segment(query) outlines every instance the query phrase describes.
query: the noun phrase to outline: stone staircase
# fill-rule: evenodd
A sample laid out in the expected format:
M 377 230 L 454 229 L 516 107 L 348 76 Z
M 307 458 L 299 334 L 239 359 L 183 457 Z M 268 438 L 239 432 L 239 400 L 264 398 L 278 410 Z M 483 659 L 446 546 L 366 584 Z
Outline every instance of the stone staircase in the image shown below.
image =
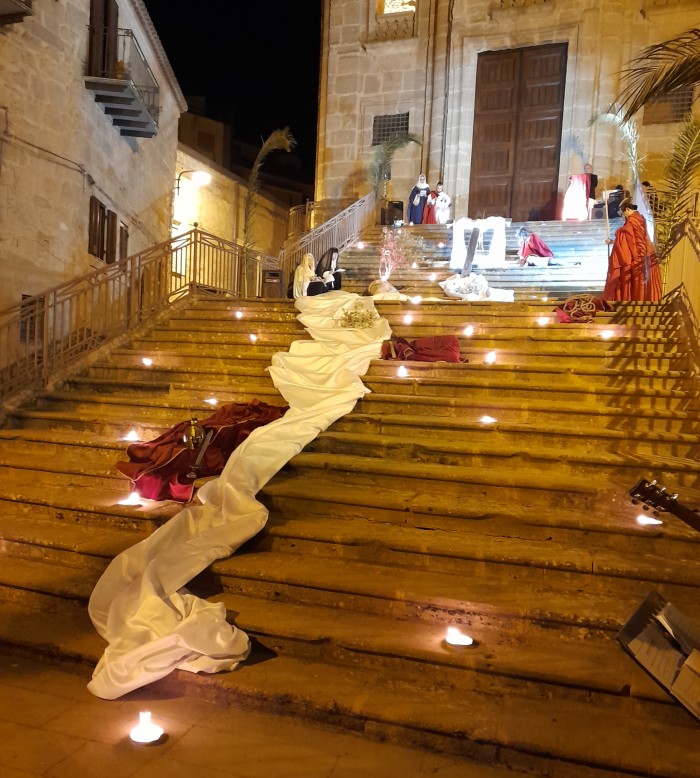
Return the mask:
M 397 336 L 457 334 L 465 364 L 404 363 L 409 375 L 397 377 L 397 363 L 374 361 L 364 381 L 373 391 L 278 473 L 260 494 L 271 512 L 267 529 L 233 556 L 217 562 L 191 586 L 199 594 L 223 601 L 235 622 L 254 638 L 254 654 L 235 672 L 213 676 L 176 673 L 163 683 L 184 696 L 243 703 L 510 768 L 514 773 L 562 778 L 632 776 L 695 778 L 700 774 L 699 724 L 636 666 L 614 639 L 618 629 L 649 591 L 656 588 L 689 614 L 700 619 L 700 535 L 670 516 L 661 527 L 639 527 L 625 493 L 641 476 L 658 478 L 691 505 L 699 503 L 700 404 L 697 379 L 679 321 L 658 305 L 629 303 L 587 325 L 555 325 L 552 304 L 541 301 L 508 303 L 379 303 Z M 94 664 L 105 647 L 87 620 L 86 602 L 97 578 L 115 554 L 141 539 L 179 509 L 169 502 L 140 508 L 118 505 L 130 486 L 112 467 L 126 448 L 121 439 L 132 428 L 147 440 L 194 412 L 209 414 L 205 399 L 282 401 L 265 371 L 272 353 L 305 336 L 291 301 L 192 301 L 186 308 L 53 391 L 41 392 L 33 405 L 14 409 L 0 435 L 0 554 L 0 640 L 4 645 L 66 661 Z M 447 625 L 459 625 L 477 640 L 469 649 L 444 644 Z M 494 349 L 495 364 L 483 360 Z
M 485 233 L 483 251 L 477 251 L 474 261 L 474 271 L 484 275 L 491 287 L 515 290 L 516 300 L 532 300 L 547 296 L 564 297 L 582 292 L 600 293 L 604 287 L 607 270 L 606 224 L 601 220 L 580 222 L 565 222 L 559 221 L 511 223 L 506 226 L 506 268 L 479 268 L 479 259 L 487 254 L 490 243 L 490 232 Z M 426 259 L 416 268 L 406 267 L 393 271 L 390 282 L 399 290 L 409 295 L 445 297 L 438 282 L 455 273 L 448 267 L 452 245 L 452 229 L 441 225 L 416 225 L 402 228 L 423 239 Z M 343 251 L 340 265 L 348 270 L 343 279 L 343 289 L 365 295 L 368 285 L 377 278 L 377 254 L 382 242 L 382 227 L 374 227 L 362 235 L 362 249 L 355 245 Z M 553 251 L 557 265 L 546 268 L 519 267 L 517 259 L 518 244 L 516 233 L 521 226 L 540 235 Z M 611 234 L 622 223 L 620 219 L 611 221 Z

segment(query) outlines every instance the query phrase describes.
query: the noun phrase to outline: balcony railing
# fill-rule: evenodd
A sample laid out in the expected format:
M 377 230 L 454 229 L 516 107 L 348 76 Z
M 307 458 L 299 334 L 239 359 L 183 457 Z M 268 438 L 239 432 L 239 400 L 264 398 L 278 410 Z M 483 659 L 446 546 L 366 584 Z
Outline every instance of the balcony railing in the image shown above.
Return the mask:
M 96 102 L 100 103 L 122 135 L 138 137 L 153 137 L 157 132 L 159 108 L 159 86 L 131 30 L 119 29 L 116 34 L 116 61 L 85 77 L 86 88 L 94 92 Z
M 261 296 L 266 275 L 278 270 L 278 260 L 216 237 L 195 227 L 189 232 L 33 297 L 24 299 L 21 304 L 0 312 L 0 401 L 16 393 L 42 387 L 69 371 L 93 349 L 154 320 L 160 313 L 187 294 L 200 294 L 239 298 L 247 285 L 252 296 Z

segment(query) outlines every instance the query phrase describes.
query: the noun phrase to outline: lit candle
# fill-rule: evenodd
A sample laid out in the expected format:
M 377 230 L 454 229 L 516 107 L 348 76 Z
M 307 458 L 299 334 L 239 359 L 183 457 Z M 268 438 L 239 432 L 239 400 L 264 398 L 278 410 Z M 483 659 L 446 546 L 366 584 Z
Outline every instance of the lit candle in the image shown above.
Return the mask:
M 256 342 L 258 338 L 256 334 L 252 334 L 252 332 L 249 336 L 251 342 L 255 343 Z
M 130 732 L 130 737 L 134 742 L 141 743 L 151 743 L 159 740 L 165 730 L 151 722 L 151 712 L 139 712 L 139 724 L 132 728 Z
M 469 325 L 464 328 L 463 333 L 465 337 L 471 337 L 474 333 L 474 327 L 471 325 Z
M 218 404 L 218 400 L 216 398 L 212 397 L 204 400 L 205 403 L 208 404 L 213 407 L 217 405 Z
M 437 277 L 437 274 L 435 273 L 431 273 L 429 277 L 429 280 L 432 281 L 436 281 Z
M 461 632 L 460 628 L 454 627 L 448 627 L 445 642 L 451 645 L 460 646 L 469 646 L 473 644 L 473 638 L 466 634 Z
M 119 505 L 128 506 L 137 506 L 141 505 L 140 497 L 137 491 L 133 491 L 128 497 L 118 502 Z
M 414 261 L 411 266 L 414 269 L 418 268 L 418 266 L 417 262 Z
M 545 326 L 550 322 L 550 318 L 546 316 L 542 316 L 537 319 L 537 323 L 541 326 Z
M 135 442 L 141 440 L 136 430 L 131 430 L 121 439 L 125 441 Z
M 492 350 L 486 354 L 484 358 L 484 362 L 487 364 L 494 364 L 496 361 L 497 355 L 495 350 Z
M 402 365 L 398 367 L 397 372 L 397 376 L 402 378 L 408 376 L 408 371 L 406 367 Z
M 495 418 L 488 415 L 485 415 L 480 418 L 481 423 L 486 424 L 492 424 L 496 422 L 497 421 Z
M 422 296 L 418 295 L 415 296 L 409 299 L 412 304 L 420 304 L 422 301 Z
M 244 315 L 242 311 L 241 310 L 237 310 L 235 313 L 235 318 L 239 320 L 243 318 Z
M 605 330 L 600 333 L 600 337 L 605 340 L 612 338 L 615 334 L 613 330 Z
M 411 324 L 413 320 L 413 316 L 410 314 L 406 314 L 403 318 L 404 325 L 405 324 Z
M 364 249 L 365 245 L 363 241 L 359 241 L 357 244 L 357 248 L 361 250 Z
M 445 245 L 444 242 L 441 241 L 437 243 L 438 247 L 438 248 L 443 249 Z
M 660 525 L 664 523 L 662 520 L 646 514 L 639 514 L 636 519 L 637 523 L 641 526 Z
M 144 366 L 151 366 L 153 365 L 153 361 L 151 358 L 145 357 L 141 359 Z

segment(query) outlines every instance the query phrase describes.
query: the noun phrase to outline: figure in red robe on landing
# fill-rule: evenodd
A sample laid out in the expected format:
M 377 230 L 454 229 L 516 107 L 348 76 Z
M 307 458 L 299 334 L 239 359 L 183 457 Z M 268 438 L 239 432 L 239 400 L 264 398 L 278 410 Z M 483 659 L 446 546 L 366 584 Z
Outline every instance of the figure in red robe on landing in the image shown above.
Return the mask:
M 659 262 L 648 234 L 644 217 L 637 212 L 637 205 L 633 204 L 631 198 L 624 198 L 619 207 L 626 222 L 617 230 L 609 260 L 608 273 L 602 299 L 608 301 L 658 301 L 661 296 L 661 279 Z
M 523 267 L 527 266 L 546 267 L 551 264 L 549 260 L 554 258 L 553 252 L 544 242 L 541 238 L 534 233 L 530 233 L 526 228 L 520 227 L 517 233 L 519 245 L 518 255 L 520 259 L 519 266 Z

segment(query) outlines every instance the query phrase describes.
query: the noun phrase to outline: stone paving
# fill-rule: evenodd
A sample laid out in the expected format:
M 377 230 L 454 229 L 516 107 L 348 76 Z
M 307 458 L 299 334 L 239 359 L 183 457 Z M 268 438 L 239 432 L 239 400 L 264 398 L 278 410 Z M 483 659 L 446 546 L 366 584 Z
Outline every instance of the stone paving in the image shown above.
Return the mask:
M 216 705 L 176 695 L 160 683 L 112 702 L 93 697 L 86 688 L 87 678 L 64 669 L 3 652 L 0 656 L 0 775 L 4 778 L 43 776 L 50 778 L 143 778 L 192 778 L 352 778 L 357 776 L 467 778 L 514 778 L 518 775 L 509 770 L 476 765 L 454 756 L 437 754 L 368 740 L 358 736 L 319 728 L 287 718 Z M 153 720 L 165 729 L 165 742 L 156 746 L 132 744 L 128 734 L 143 709 L 152 711 Z

